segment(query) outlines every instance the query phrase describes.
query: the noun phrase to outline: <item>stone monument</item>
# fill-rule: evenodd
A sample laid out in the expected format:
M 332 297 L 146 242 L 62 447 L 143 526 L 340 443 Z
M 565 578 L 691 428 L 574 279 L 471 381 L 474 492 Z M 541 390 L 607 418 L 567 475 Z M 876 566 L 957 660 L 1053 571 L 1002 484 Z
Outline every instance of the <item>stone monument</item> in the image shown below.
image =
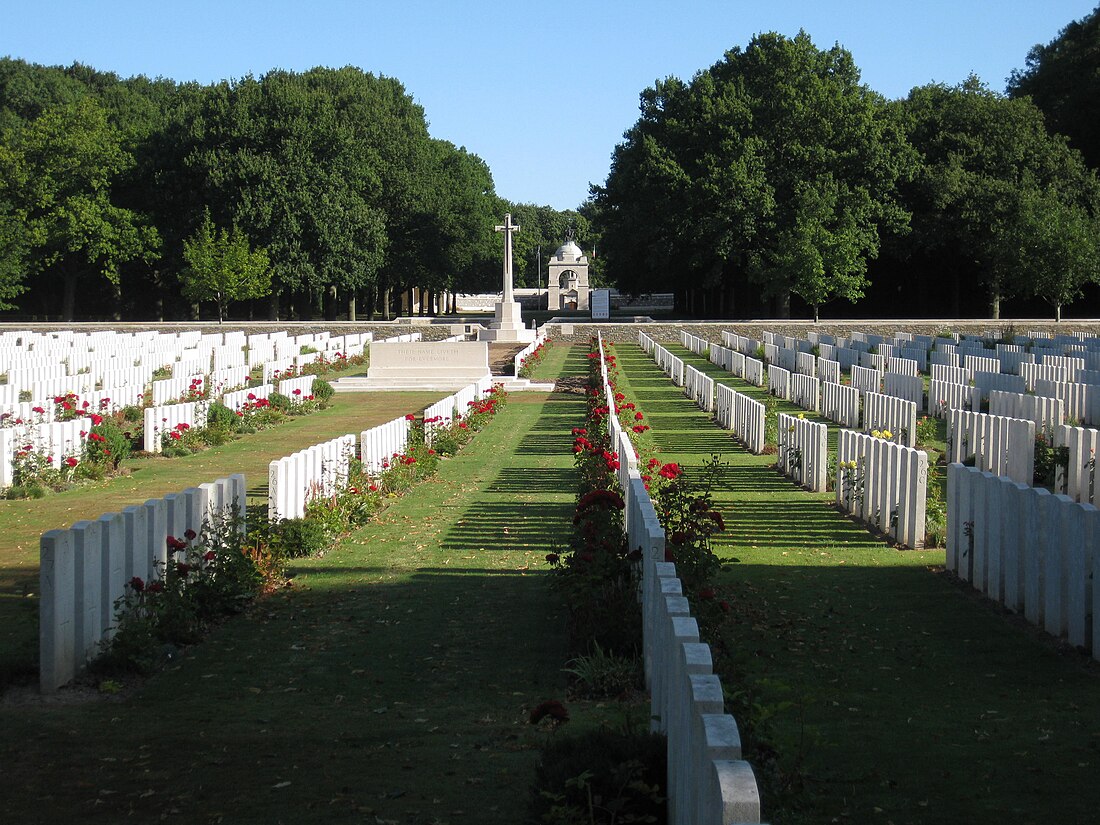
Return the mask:
M 588 310 L 590 305 L 589 263 L 587 258 L 579 247 L 574 241 L 572 228 L 567 232 L 566 241 L 550 258 L 548 264 L 548 300 L 547 305 L 549 310 L 569 309 L 574 310 Z
M 495 227 L 495 231 L 504 233 L 503 288 L 502 300 L 495 305 L 494 318 L 490 323 L 489 328 L 478 333 L 478 341 L 528 343 L 534 341 L 536 334 L 535 330 L 525 328 L 522 319 L 520 304 L 514 300 L 513 289 L 512 256 L 512 233 L 520 231 L 520 226 L 512 223 L 511 214 L 507 213 L 503 224 Z

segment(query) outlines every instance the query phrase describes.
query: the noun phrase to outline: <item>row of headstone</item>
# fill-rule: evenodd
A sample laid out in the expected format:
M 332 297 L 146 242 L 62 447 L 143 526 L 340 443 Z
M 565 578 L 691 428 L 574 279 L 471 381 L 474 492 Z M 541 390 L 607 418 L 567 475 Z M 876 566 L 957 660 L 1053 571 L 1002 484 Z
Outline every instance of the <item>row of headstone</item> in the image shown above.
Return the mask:
M 947 485 L 948 531 L 946 567 L 980 591 L 1056 637 L 1064 637 L 1071 645 L 1089 650 L 1094 658 L 1100 659 L 1100 610 L 1095 610 L 1100 579 L 1100 512 L 1093 505 L 1074 502 L 1071 498 L 961 464 L 949 464 Z
M 665 535 L 638 468 L 636 456 L 626 434 L 620 431 L 612 444 L 618 445 L 620 482 L 624 499 L 624 524 L 629 545 L 642 549 L 641 575 L 644 669 L 650 693 L 652 727 L 667 734 L 667 789 L 668 821 L 677 825 L 722 825 L 760 822 L 760 795 L 751 766 L 742 759 L 740 738 L 735 719 L 724 712 L 724 693 L 719 677 L 713 673 L 709 647 L 699 642 L 698 624 L 691 614 L 673 563 L 665 562 Z M 650 342 L 642 342 L 643 349 L 655 356 L 657 347 Z M 614 397 L 603 370 L 605 398 Z M 601 337 L 598 351 L 603 364 L 604 351 Z
M 1100 425 L 1100 386 L 1071 382 L 1059 382 L 1040 378 L 1035 381 L 1035 395 L 1045 397 L 1059 399 L 1063 405 L 1063 412 L 1066 419 L 1089 425 Z
M 950 410 L 959 409 L 973 411 L 979 411 L 981 402 L 981 394 L 978 388 L 964 384 L 959 384 L 933 378 L 929 383 L 927 405 L 929 414 L 937 418 L 945 418 Z
M 1031 484 L 1034 477 L 1034 451 L 1036 427 L 1034 421 L 961 410 L 951 410 L 948 415 L 947 460 L 953 463 L 970 463 L 969 459 L 973 455 L 973 464 L 980 470 L 988 470 L 999 476 L 1005 476 L 1022 483 Z
M 719 426 L 732 432 L 735 439 L 751 452 L 758 455 L 763 453 L 765 445 L 765 434 L 766 410 L 763 404 L 722 384 L 716 384 L 716 420 Z
M 812 492 L 825 492 L 827 483 L 828 445 L 828 428 L 826 424 L 782 413 L 777 415 L 777 465 L 780 471 Z
M 701 410 L 708 412 L 714 412 L 715 380 L 690 365 L 685 365 L 684 372 L 684 387 L 685 395 L 695 401 Z
M 305 375 L 293 378 L 280 380 L 277 386 L 278 393 L 287 397 L 294 403 L 302 403 L 308 398 L 312 396 L 312 390 L 313 384 L 316 379 L 314 375 Z
M 917 406 L 911 401 L 877 393 L 864 393 L 862 398 L 863 402 L 863 419 L 862 428 L 865 433 L 890 431 L 891 437 L 887 439 L 911 448 L 915 445 L 916 436 Z
M 1056 473 L 1055 488 L 1064 493 L 1076 502 L 1097 504 L 1096 450 L 1100 448 L 1100 431 L 1095 429 L 1060 425 L 1054 428 L 1054 447 L 1066 449 L 1065 466 L 1059 465 Z
M 710 344 L 707 340 L 690 333 L 685 330 L 680 330 L 680 341 L 682 346 L 697 355 L 707 358 Z
M 838 435 L 837 454 L 836 503 L 841 509 L 909 547 L 922 549 L 925 539 L 928 457 L 926 452 L 850 430 L 841 430 Z
M 270 462 L 268 478 L 268 516 L 271 521 L 304 518 L 307 506 L 312 500 L 330 497 L 346 489 L 351 460 L 356 455 L 356 436 L 349 434 L 320 443 Z
M 789 370 L 774 364 L 768 364 L 767 369 L 767 389 L 769 394 L 783 400 L 789 400 L 790 394 L 790 382 L 791 374 Z
M 272 384 L 263 384 L 255 387 L 242 389 L 228 392 L 221 396 L 220 402 L 229 409 L 235 412 L 240 412 L 255 405 L 257 400 L 266 400 L 276 390 Z
M 403 416 L 361 432 L 360 437 L 360 458 L 365 472 L 374 478 L 383 473 L 395 456 L 403 455 L 407 449 L 411 421 Z
M 487 377 L 464 387 L 457 392 L 442 399 L 431 405 L 423 411 L 425 438 L 426 442 L 430 447 L 434 430 L 465 418 L 470 405 L 486 397 L 492 387 L 492 379 Z M 431 421 L 438 418 L 438 422 Z
M 811 375 L 800 373 L 790 374 L 789 393 L 789 400 L 806 411 L 818 412 L 820 404 L 820 392 L 821 382 Z
M 857 387 L 830 382 L 826 382 L 821 385 L 822 396 L 820 412 L 823 416 L 843 427 L 855 429 L 859 427 L 861 412 L 861 394 Z
M 124 509 L 119 513 L 108 513 L 93 521 L 78 521 L 69 528 L 51 530 L 43 534 L 40 541 L 39 632 L 40 640 L 40 690 L 50 694 L 69 682 L 99 652 L 101 643 L 111 638 L 116 624 L 115 605 L 126 593 L 127 584 L 136 576 L 147 583 L 162 577 L 167 563 L 167 536 L 182 538 L 188 528 L 201 535 L 204 524 L 237 510 L 240 530 L 244 530 L 245 481 L 243 475 L 235 475 Z
M 81 459 L 91 424 L 91 419 L 82 418 L 61 422 L 47 422 L 31 424 L 16 428 L 0 428 L 0 490 L 12 486 L 15 480 L 15 469 L 18 453 L 33 453 L 43 457 L 50 467 L 61 470 L 66 459 Z
M 151 385 L 152 394 L 151 399 L 153 405 L 158 406 L 165 405 L 173 402 L 189 400 L 188 396 L 192 394 L 202 395 L 204 391 L 205 375 L 201 373 L 183 375 L 177 378 L 162 379 L 153 381 Z
M 1046 431 L 1065 422 L 1064 404 L 1061 400 L 1053 397 L 1026 395 L 1019 393 L 992 391 L 989 400 L 989 414 L 1013 418 L 1035 421 L 1036 427 Z
M 546 341 L 545 325 L 537 330 L 535 340 L 526 345 L 521 351 L 514 356 L 513 363 L 513 375 L 518 377 L 527 357 Z M 463 337 L 459 336 L 460 340 Z
M 173 432 L 182 434 L 186 429 L 205 427 L 208 401 L 194 401 L 158 406 L 146 407 L 143 412 L 143 450 L 150 453 L 159 453 L 163 451 L 165 437 L 172 438 Z
M 683 360 L 673 354 L 667 349 L 653 341 L 651 337 L 640 331 L 639 336 L 640 341 L 645 340 L 642 346 L 643 350 L 650 354 L 659 368 L 670 377 L 676 386 L 683 387 L 685 383 L 684 370 L 685 366 Z

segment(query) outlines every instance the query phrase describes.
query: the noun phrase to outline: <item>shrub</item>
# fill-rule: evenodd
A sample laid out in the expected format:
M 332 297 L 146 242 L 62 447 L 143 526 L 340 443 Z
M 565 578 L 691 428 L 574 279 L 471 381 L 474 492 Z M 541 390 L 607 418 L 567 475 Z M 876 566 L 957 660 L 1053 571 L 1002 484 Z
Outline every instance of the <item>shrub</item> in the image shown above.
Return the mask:
M 284 414 L 288 414 L 294 405 L 290 398 L 283 394 L 277 392 L 273 392 L 268 395 L 268 400 L 270 407 Z
M 272 568 L 259 568 L 252 547 L 246 544 L 239 532 L 239 519 L 236 511 L 231 515 L 217 518 L 203 525 L 200 535 L 189 529 L 183 537 L 168 536 L 167 563 L 149 583 L 135 576 L 128 582 L 126 593 L 115 603 L 116 631 L 113 637 L 102 644 L 102 652 L 93 665 L 96 670 L 150 672 L 172 657 L 177 646 L 196 643 L 212 625 L 241 610 L 264 587 Z
M 112 421 L 104 419 L 99 424 L 95 424 L 89 434 L 86 446 L 86 456 L 91 462 L 117 470 L 122 460 L 130 456 L 132 445 L 131 438 L 127 436 L 119 426 Z
M 220 402 L 215 401 L 209 405 L 207 412 L 207 427 L 219 427 L 229 429 L 235 428 L 239 419 L 235 412 Z
M 311 386 L 311 392 L 315 399 L 321 406 L 325 406 L 332 397 L 335 391 L 332 385 L 327 381 L 320 378 L 315 378 Z
M 598 699 L 618 697 L 632 692 L 640 686 L 640 670 L 637 656 L 619 656 L 604 650 L 597 641 L 592 643 L 592 653 L 576 657 L 568 662 L 565 671 L 574 677 L 573 691 L 576 696 Z
M 303 518 L 295 519 L 285 519 L 271 525 L 270 530 L 271 544 L 279 550 L 284 557 L 293 558 L 313 556 L 328 548 L 332 542 L 325 525 L 313 519 Z
M 544 746 L 536 772 L 530 808 L 530 820 L 555 825 L 578 823 L 653 823 L 666 821 L 664 786 L 666 775 L 666 740 L 661 734 L 624 732 L 599 729 L 576 736 L 553 736 Z

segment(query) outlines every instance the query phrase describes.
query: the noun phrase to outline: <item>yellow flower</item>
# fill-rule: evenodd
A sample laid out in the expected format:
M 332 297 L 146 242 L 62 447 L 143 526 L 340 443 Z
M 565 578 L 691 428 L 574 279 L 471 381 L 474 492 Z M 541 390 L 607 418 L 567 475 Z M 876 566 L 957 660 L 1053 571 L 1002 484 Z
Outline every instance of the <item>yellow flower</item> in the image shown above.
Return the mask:
M 887 430 L 883 430 L 885 431 L 882 431 L 882 438 L 889 440 L 893 438 L 891 431 Z

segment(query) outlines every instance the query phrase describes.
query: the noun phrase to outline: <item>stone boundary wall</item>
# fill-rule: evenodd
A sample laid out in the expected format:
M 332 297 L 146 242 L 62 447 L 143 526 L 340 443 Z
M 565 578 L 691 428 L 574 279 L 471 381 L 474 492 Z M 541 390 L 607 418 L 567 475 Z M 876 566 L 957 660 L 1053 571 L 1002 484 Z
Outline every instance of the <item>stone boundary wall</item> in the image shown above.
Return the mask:
M 479 326 L 480 320 L 448 320 L 435 323 L 433 318 L 415 319 L 396 321 L 331 322 L 327 321 L 295 321 L 227 322 L 219 326 L 216 322 L 140 322 L 0 323 L 0 332 L 7 330 L 25 330 L 33 332 L 56 332 L 70 330 L 80 332 L 114 331 L 127 333 L 149 331 L 174 334 L 187 331 L 196 331 L 207 334 L 242 332 L 248 336 L 285 331 L 295 336 L 328 332 L 336 336 L 371 333 L 378 339 L 421 332 L 424 340 L 441 340 L 464 331 L 465 326 Z
M 549 323 L 545 325 L 549 337 L 568 342 L 582 342 L 599 332 L 606 341 L 635 343 L 638 332 L 644 332 L 658 343 L 679 342 L 681 331 L 718 343 L 722 343 L 722 332 L 726 331 L 763 341 L 763 331 L 795 338 L 805 338 L 808 333 L 822 333 L 847 337 L 854 331 L 889 337 L 898 332 L 933 336 L 945 330 L 971 335 L 978 335 L 999 339 L 1005 334 L 1024 334 L 1029 331 L 1042 331 L 1052 335 L 1081 331 L 1100 336 L 1100 319 L 1062 321 L 1009 319 L 998 321 L 979 319 L 904 320 L 883 320 L 826 321 L 815 324 L 811 321 L 772 320 L 748 321 L 697 321 L 691 320 L 642 323 Z

